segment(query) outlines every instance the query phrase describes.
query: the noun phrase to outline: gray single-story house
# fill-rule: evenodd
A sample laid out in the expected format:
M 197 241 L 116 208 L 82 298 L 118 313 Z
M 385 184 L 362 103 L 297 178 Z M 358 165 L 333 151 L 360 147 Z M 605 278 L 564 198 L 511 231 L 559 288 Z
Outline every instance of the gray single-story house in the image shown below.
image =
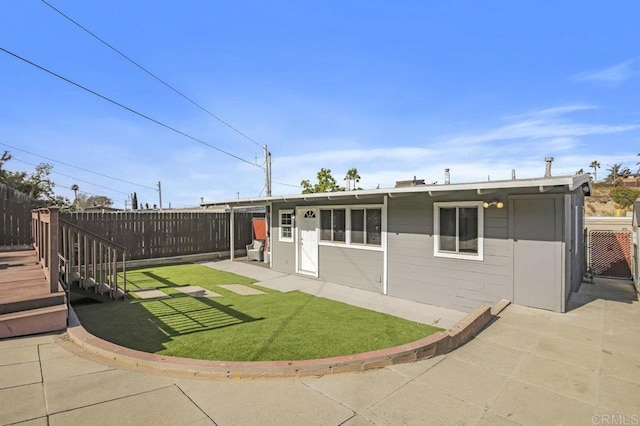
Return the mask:
M 204 208 L 226 205 L 231 208 L 253 205 L 266 205 L 269 221 L 270 239 L 266 258 L 272 269 L 286 273 L 303 275 L 400 298 L 466 311 L 504 299 L 523 305 L 564 313 L 570 292 L 579 289 L 585 268 L 583 222 L 584 197 L 591 192 L 590 177 L 583 175 L 469 183 L 419 185 L 384 189 L 289 195 L 202 204 Z

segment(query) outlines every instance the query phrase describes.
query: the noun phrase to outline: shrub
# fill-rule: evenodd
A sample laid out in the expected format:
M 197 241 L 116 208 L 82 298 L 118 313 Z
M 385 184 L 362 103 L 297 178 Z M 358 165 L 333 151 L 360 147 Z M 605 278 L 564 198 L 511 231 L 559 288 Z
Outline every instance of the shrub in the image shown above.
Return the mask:
M 633 189 L 628 187 L 619 186 L 612 189 L 610 194 L 612 199 L 622 208 L 626 208 L 632 205 L 635 201 L 640 195 L 640 190 Z

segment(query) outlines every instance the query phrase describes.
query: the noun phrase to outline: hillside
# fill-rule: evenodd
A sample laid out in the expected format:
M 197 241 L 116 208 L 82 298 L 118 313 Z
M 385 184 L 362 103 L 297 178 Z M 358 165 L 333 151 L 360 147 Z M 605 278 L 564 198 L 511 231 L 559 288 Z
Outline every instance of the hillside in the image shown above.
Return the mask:
M 593 195 L 585 198 L 585 216 L 626 216 L 627 212 L 631 212 L 634 208 L 632 206 L 626 209 L 616 209 L 616 203 L 611 199 L 610 192 L 615 186 L 603 183 L 593 184 Z

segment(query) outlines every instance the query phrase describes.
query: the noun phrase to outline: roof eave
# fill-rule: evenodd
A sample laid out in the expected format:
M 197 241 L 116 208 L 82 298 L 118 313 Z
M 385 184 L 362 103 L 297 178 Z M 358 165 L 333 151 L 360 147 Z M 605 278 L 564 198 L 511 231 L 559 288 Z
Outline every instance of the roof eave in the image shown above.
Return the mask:
M 571 192 L 587 183 L 590 193 L 592 188 L 589 175 L 566 176 L 543 178 L 464 183 L 432 185 L 423 185 L 411 187 L 350 191 L 341 191 L 321 193 L 299 194 L 222 201 L 220 202 L 200 203 L 203 208 L 217 206 L 236 207 L 258 205 L 267 205 L 279 201 L 284 202 L 301 200 L 306 201 L 311 201 L 315 199 L 335 199 L 352 197 L 356 199 L 387 195 L 392 198 L 403 195 L 409 195 L 419 193 L 426 193 L 431 196 L 441 193 L 474 190 L 480 195 L 486 194 L 503 189 L 538 187 L 540 192 L 545 192 L 555 187 L 566 186 Z

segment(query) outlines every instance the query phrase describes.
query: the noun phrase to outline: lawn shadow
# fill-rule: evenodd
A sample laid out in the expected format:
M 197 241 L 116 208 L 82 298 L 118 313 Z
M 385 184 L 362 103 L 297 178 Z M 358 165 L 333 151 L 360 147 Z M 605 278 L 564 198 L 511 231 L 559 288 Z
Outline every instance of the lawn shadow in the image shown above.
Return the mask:
M 172 297 L 155 300 L 140 302 L 147 311 L 157 327 L 161 329 L 167 335 L 172 337 L 216 329 L 257 321 L 264 320 L 264 318 L 254 318 L 234 309 L 230 306 L 215 301 L 210 298 L 202 297 L 194 297 L 182 294 L 173 294 Z
M 166 344 L 176 337 L 263 320 L 265 318 L 255 318 L 208 298 L 199 298 L 175 293 L 172 297 L 153 300 L 135 300 L 127 302 L 93 303 L 87 305 L 74 307 L 84 327 L 91 333 L 103 339 L 121 346 L 150 353 L 156 353 L 166 349 Z
M 155 319 L 142 304 L 135 302 L 117 302 L 119 306 L 115 310 L 111 305 L 116 302 L 104 303 L 93 301 L 89 303 L 74 303 L 74 309 L 79 318 L 82 325 L 88 332 L 102 339 L 124 347 L 150 353 L 155 353 L 165 349 L 165 344 L 171 340 L 170 336 L 157 326 Z
M 179 287 L 183 285 L 175 283 L 174 282 L 170 280 L 160 276 L 152 272 L 144 271 L 143 270 L 142 274 L 150 278 L 163 284 L 167 287 Z
M 189 284 L 178 284 L 170 280 L 158 275 L 153 272 L 145 271 L 134 271 L 128 272 L 126 282 L 128 288 L 134 288 L 138 290 L 157 288 L 167 288 L 178 287 Z M 142 275 L 149 279 L 150 281 L 145 280 L 141 283 L 138 279 L 135 278 L 137 274 Z M 124 279 L 120 273 L 118 279 Z M 154 285 L 154 283 L 158 283 L 163 285 Z

